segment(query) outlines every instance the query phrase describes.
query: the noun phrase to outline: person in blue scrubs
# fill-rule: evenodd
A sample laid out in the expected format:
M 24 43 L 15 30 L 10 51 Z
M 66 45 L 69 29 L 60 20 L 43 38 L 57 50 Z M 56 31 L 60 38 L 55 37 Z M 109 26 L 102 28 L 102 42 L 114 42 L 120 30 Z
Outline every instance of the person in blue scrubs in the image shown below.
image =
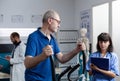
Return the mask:
M 85 44 L 80 42 L 78 42 L 75 48 L 70 52 L 66 54 L 61 53 L 60 49 L 59 48 L 56 40 L 52 35 L 52 33 L 57 32 L 57 31 L 60 26 L 60 17 L 58 13 L 56 11 L 52 10 L 49 10 L 44 14 L 42 22 L 43 23 L 41 28 L 38 28 L 37 30 L 30 34 L 28 38 L 26 47 L 25 60 L 24 62 L 26 67 L 25 76 L 25 81 L 55 81 L 52 78 L 52 65 L 50 60 L 50 56 L 54 57 L 58 58 L 57 59 L 60 63 L 64 63 L 68 61 L 74 57 L 76 55 L 82 50 L 83 50 L 87 49 L 85 48 Z
M 97 39 L 97 51 L 91 54 L 89 58 L 88 62 L 86 66 L 86 70 L 90 72 L 89 73 L 91 76 L 91 81 L 115 81 L 115 77 L 119 75 L 119 62 L 117 54 L 113 52 L 113 45 L 112 40 L 109 34 L 104 32 L 100 34 Z M 95 65 L 91 63 L 91 59 L 90 59 L 91 57 L 106 58 L 110 59 L 109 60 L 109 70 L 106 70 L 99 68 Z M 96 71 L 98 72 L 95 72 Z

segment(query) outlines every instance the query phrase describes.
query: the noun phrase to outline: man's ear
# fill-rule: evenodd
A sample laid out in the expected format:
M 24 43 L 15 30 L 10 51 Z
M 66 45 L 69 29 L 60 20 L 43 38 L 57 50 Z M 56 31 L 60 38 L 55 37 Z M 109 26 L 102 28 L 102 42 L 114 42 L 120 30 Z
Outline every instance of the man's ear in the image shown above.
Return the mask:
M 52 23 L 52 19 L 50 18 L 48 18 L 48 23 L 51 24 Z

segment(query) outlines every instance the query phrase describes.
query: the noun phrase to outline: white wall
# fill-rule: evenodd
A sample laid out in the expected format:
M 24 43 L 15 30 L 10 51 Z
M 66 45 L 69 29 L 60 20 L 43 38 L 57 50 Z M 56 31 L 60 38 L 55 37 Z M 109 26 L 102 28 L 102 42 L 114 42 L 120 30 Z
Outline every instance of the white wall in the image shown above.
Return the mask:
M 62 22 L 61 25 L 61 29 L 64 28 L 74 28 L 74 10 L 75 12 L 74 3 L 76 1 L 72 0 L 0 0 L 0 14 L 3 14 L 4 16 L 4 18 L 3 23 L 0 23 L 0 27 L 16 27 L 14 28 L 19 27 L 37 27 L 41 25 L 41 23 L 31 23 L 31 16 L 34 15 L 43 15 L 45 11 L 49 9 L 53 9 L 59 12 L 59 13 L 61 17 Z M 14 15 L 22 15 L 23 17 L 23 23 L 12 23 L 11 20 L 11 16 L 13 16 Z
M 75 15 L 75 20 L 77 20 L 75 23 L 76 27 L 79 27 L 80 17 L 79 18 L 80 14 L 80 11 L 88 9 L 92 9 L 93 6 L 98 5 L 103 3 L 113 1 L 111 0 L 75 0 L 75 10 L 76 8 Z
M 12 28 L 10 29 L 14 28 L 36 28 L 41 26 L 41 22 L 43 14 L 49 9 L 53 9 L 57 11 L 60 14 L 61 18 L 61 22 L 60 29 L 71 29 L 71 30 L 75 28 L 74 26 L 75 24 L 74 17 L 75 9 L 74 5 L 75 1 L 73 0 L 0 0 L 0 24 L 0 28 Z M 32 23 L 31 19 L 32 15 L 40 15 L 40 20 L 41 18 L 40 22 L 38 22 Z M 5 37 L 1 37 L 0 35 L 0 41 L 1 39 L 0 43 L 10 43 L 9 35 Z M 17 15 L 23 16 L 18 19 L 17 19 L 12 16 L 16 16 Z M 27 38 L 27 35 L 26 37 L 22 36 L 21 37 L 23 40 L 24 39 L 25 42 L 27 40 L 25 39 L 24 38 Z M 7 32 L 5 31 L 9 31 L 9 29 L 7 29 L 4 31 L 0 29 L 0 31 Z M 16 32 L 19 32 L 19 29 L 18 30 L 16 29 Z M 2 20 L 1 18 L 2 16 L 3 18 Z M 13 31 L 15 30 L 10 30 Z M 19 34 L 21 35 L 21 33 Z M 19 22 L 16 22 L 17 21 Z M 23 38 L 22 37 L 25 37 Z

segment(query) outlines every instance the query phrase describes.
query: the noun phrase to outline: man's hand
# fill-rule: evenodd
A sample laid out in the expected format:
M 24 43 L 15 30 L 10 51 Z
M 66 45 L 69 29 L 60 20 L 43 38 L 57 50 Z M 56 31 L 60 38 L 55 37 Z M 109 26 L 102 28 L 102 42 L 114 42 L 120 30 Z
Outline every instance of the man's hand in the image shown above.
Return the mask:
M 11 56 L 8 55 L 4 58 L 6 58 L 6 60 L 10 61 L 11 57 Z
M 42 54 L 46 57 L 48 57 L 53 54 L 53 50 L 51 45 L 47 45 L 44 49 L 43 47 L 43 50 Z
M 85 45 L 82 41 L 78 39 L 77 44 L 76 50 L 79 52 L 83 50 L 86 50 L 86 46 Z

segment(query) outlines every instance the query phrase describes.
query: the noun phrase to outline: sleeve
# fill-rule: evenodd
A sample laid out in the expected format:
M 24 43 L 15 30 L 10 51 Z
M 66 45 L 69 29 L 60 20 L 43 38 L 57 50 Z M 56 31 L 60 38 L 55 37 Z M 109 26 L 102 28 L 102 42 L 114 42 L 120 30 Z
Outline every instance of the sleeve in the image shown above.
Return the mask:
M 118 77 L 119 75 L 119 60 L 116 54 L 113 54 L 110 62 L 111 62 L 110 66 L 110 70 L 116 74 Z
M 86 69 L 87 71 L 91 70 L 90 65 L 91 61 L 90 63 L 90 56 L 86 64 Z
M 35 39 L 30 36 L 29 35 L 27 42 L 26 49 L 25 56 L 29 55 L 30 56 L 35 56 L 36 50 L 36 48 Z
M 91 54 L 90 54 L 89 58 L 86 64 L 86 69 L 87 71 L 91 70 L 90 66 L 91 62 L 90 58 L 93 57 L 97 57 L 97 54 L 99 53 L 95 52 Z
M 54 40 L 54 44 L 55 48 L 54 49 L 54 53 L 55 55 L 59 53 L 60 51 L 60 49 L 56 40 Z

